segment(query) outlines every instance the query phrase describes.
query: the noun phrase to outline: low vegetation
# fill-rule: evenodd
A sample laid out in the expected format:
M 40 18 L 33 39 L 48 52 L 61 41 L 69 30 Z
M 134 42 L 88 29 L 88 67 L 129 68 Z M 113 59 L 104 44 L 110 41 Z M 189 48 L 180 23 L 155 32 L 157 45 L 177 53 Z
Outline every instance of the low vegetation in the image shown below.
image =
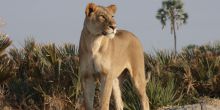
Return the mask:
M 81 91 L 79 75 L 78 71 L 79 63 L 78 55 L 76 46 L 72 44 L 65 44 L 61 46 L 57 46 L 54 44 L 38 44 L 32 39 L 26 40 L 23 48 L 11 48 L 5 49 L 11 44 L 11 40 L 6 36 L 0 35 L 0 46 L 0 109 L 9 108 L 17 109 L 46 110 L 62 109 L 67 110 L 71 109 L 76 110 L 78 109 L 81 95 Z M 150 102 L 151 108 L 154 109 L 164 106 L 190 104 L 198 102 L 199 98 L 205 96 L 213 98 L 220 98 L 220 43 L 215 43 L 217 44 L 203 45 L 204 46 L 191 45 L 184 48 L 177 54 L 167 51 L 158 51 L 153 54 L 145 54 L 145 58 L 146 74 L 151 74 L 151 78 L 147 86 L 147 92 Z M 124 75 L 129 79 L 121 81 L 124 83 L 121 85 L 124 103 L 126 110 L 139 110 L 140 106 L 139 101 L 132 86 L 128 75 Z M 113 106 L 114 102 L 111 103 Z

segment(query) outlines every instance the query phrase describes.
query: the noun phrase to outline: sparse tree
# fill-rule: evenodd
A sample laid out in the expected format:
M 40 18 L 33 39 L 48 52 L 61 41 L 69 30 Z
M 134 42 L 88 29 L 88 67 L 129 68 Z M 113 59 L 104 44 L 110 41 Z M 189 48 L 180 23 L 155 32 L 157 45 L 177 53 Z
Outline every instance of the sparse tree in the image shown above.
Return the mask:
M 184 11 L 183 7 L 184 5 L 182 1 L 183 0 L 166 0 L 162 2 L 162 8 L 160 8 L 157 12 L 156 17 L 159 21 L 160 19 L 161 25 L 162 23 L 162 27 L 163 29 L 166 24 L 168 19 L 170 21 L 171 33 L 172 35 L 173 33 L 174 39 L 174 46 L 175 56 L 177 52 L 177 40 L 176 29 L 178 29 L 180 25 L 185 24 L 188 18 L 188 14 L 185 12 Z

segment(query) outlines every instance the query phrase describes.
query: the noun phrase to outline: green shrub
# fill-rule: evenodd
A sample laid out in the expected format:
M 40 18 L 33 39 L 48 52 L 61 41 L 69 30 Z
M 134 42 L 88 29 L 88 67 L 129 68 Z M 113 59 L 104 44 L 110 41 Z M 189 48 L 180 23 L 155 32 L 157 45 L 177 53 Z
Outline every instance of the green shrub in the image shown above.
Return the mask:
M 29 39 L 25 41 L 25 45 L 22 49 L 18 49 L 14 48 L 9 51 L 9 55 L 11 56 L 14 63 L 14 67 L 16 68 L 16 75 L 10 80 L 8 84 L 9 94 L 9 98 L 14 100 L 10 102 L 12 106 L 16 106 L 19 108 L 42 109 L 50 105 L 59 106 L 55 104 L 56 102 L 51 103 L 49 99 L 53 98 L 62 103 L 65 108 L 67 102 L 73 109 L 76 105 L 76 102 L 78 102 L 80 93 L 81 93 L 79 84 L 78 65 L 77 49 L 74 45 L 68 44 L 63 45 L 58 47 L 53 44 L 40 45 L 35 43 L 34 39 Z M 32 103 L 29 103 L 30 99 Z M 9 68 L 11 67 L 6 67 Z
M 5 49 L 11 44 L 11 40 L 5 35 L 0 40 L 0 85 L 1 97 L 3 97 L 2 101 L 14 109 L 50 109 L 54 108 L 59 109 L 72 109 L 76 110 L 79 109 L 79 98 L 82 93 L 79 78 L 79 72 L 78 51 L 75 45 L 69 44 L 65 44 L 61 46 L 57 46 L 54 44 L 38 44 L 32 39 L 26 40 L 23 48 L 18 49 L 16 48 L 12 48 L 6 52 Z M 145 61 L 146 73 L 151 73 L 151 79 L 147 85 L 147 92 L 150 102 L 151 108 L 154 109 L 163 106 L 183 104 L 189 104 L 196 103 L 201 96 L 215 97 L 219 98 L 220 86 L 220 43 L 212 45 L 202 45 L 204 46 L 191 45 L 183 49 L 179 54 L 175 55 L 171 52 L 167 51 L 157 51 L 155 55 L 145 53 Z M 122 94 L 125 107 L 126 110 L 140 110 L 140 102 L 135 90 L 128 75 L 122 81 Z M 113 102 L 111 106 L 115 106 Z M 0 104 L 0 110 L 2 107 Z

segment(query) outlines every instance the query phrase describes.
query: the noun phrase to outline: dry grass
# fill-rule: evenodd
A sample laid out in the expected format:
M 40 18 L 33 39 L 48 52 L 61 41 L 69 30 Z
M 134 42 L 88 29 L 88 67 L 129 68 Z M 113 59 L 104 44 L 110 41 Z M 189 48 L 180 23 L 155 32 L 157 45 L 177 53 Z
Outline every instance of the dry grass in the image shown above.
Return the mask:
M 2 50 L 0 57 L 0 109 L 10 110 L 11 109 L 22 109 L 43 110 L 41 109 L 50 110 L 67 110 L 71 109 L 75 110 L 79 109 L 80 98 L 82 94 L 81 90 L 78 70 L 79 68 L 78 64 L 77 49 L 75 45 L 65 44 L 61 46 L 57 46 L 54 44 L 37 44 L 33 39 L 26 40 L 25 45 L 21 49 L 13 48 L 5 50 L 10 44 L 0 50 Z M 185 48 L 175 56 L 172 52 L 164 51 L 159 51 L 154 55 L 145 54 L 145 59 L 146 73 L 150 72 L 152 77 L 147 87 L 147 93 L 149 97 L 151 107 L 154 109 L 158 107 L 170 105 L 175 105 L 190 104 L 198 102 L 201 96 L 214 97 L 219 98 L 220 86 L 220 44 L 213 45 L 198 46 L 192 45 Z M 124 80 L 122 86 L 124 104 L 126 110 L 140 109 L 139 101 L 131 83 L 130 80 Z M 111 102 L 111 107 L 114 108 L 114 101 Z

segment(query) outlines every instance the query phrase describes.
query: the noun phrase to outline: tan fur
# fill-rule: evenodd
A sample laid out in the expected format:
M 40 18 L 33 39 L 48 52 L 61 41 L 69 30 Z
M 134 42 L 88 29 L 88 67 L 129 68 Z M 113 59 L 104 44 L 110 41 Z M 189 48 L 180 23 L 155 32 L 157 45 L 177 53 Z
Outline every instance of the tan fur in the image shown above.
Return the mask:
M 93 110 L 93 103 L 95 92 L 95 82 L 97 78 L 101 84 L 100 91 L 101 89 L 101 98 L 100 102 L 101 110 L 109 110 L 109 104 L 111 93 L 113 92 L 114 97 L 117 110 L 123 110 L 123 102 L 121 98 L 121 93 L 118 78 L 122 72 L 126 69 L 129 71 L 132 81 L 134 85 L 137 90 L 141 103 L 143 110 L 149 110 L 149 103 L 148 98 L 146 94 L 146 83 L 145 76 L 144 61 L 143 50 L 139 40 L 135 36 L 135 35 L 127 31 L 123 30 L 116 30 L 116 23 L 113 17 L 116 11 L 116 5 L 111 5 L 107 7 L 99 6 L 93 3 L 89 3 L 86 8 L 86 17 L 84 22 L 84 26 L 81 34 L 79 51 L 80 61 L 80 69 L 82 86 L 84 94 L 84 101 L 86 110 Z

